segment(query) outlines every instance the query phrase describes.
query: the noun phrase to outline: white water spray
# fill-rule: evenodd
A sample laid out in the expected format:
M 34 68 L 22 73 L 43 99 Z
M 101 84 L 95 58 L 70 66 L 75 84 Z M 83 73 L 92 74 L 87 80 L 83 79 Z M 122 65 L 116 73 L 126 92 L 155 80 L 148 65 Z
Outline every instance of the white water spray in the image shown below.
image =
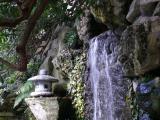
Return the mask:
M 113 88 L 111 79 L 109 73 L 109 69 L 108 56 L 105 47 L 105 43 L 104 45 L 103 41 L 98 41 L 97 38 L 93 38 L 90 43 L 89 58 L 88 63 L 89 61 L 90 71 L 89 78 L 93 92 L 93 102 L 94 100 L 93 107 L 94 107 L 93 120 L 114 120 L 114 113 L 113 92 L 112 88 Z

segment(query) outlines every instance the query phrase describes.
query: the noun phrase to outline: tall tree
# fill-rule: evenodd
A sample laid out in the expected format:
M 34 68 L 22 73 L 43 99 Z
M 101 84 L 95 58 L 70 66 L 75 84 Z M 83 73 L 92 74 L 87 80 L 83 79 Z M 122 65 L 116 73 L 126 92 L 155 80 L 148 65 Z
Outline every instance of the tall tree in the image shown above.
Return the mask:
M 11 17 L 2 17 L 0 20 L 0 26 L 4 27 L 15 27 L 21 22 L 25 20 L 27 20 L 24 31 L 23 32 L 20 38 L 20 41 L 16 47 L 16 51 L 19 55 L 19 63 L 17 64 L 10 63 L 10 62 L 5 60 L 1 57 L 0 56 L 0 61 L 1 63 L 6 65 L 13 69 L 21 71 L 25 71 L 27 68 L 28 58 L 26 50 L 26 46 L 27 44 L 32 31 L 34 28 L 36 24 L 36 22 L 39 18 L 43 12 L 48 3 L 48 0 L 43 0 L 39 1 L 35 0 L 13 0 L 1 0 L 0 3 L 4 3 L 5 4 L 6 2 L 10 4 L 7 5 L 10 5 L 12 7 L 16 7 L 19 15 L 15 18 Z M 32 10 L 35 9 L 34 11 Z
M 22 71 L 26 71 L 27 69 L 27 64 L 29 60 L 28 58 L 27 49 L 27 45 L 30 39 L 31 34 L 35 27 L 38 20 L 45 11 L 46 13 L 47 18 L 52 17 L 50 20 L 54 19 L 56 21 L 62 21 L 68 19 L 72 20 L 78 15 L 83 12 L 82 11 L 82 10 L 93 2 L 95 0 L 0 0 L 0 32 L 4 29 L 14 28 L 17 29 L 16 27 L 20 24 L 25 21 L 25 25 L 24 29 L 21 33 L 21 35 L 18 40 L 19 42 L 16 46 L 16 53 L 18 54 L 19 58 L 18 62 L 17 63 L 13 63 L 6 60 L 1 56 L 0 57 L 0 64 L 4 64 L 11 68 L 15 70 Z M 49 7 L 49 9 L 45 9 Z

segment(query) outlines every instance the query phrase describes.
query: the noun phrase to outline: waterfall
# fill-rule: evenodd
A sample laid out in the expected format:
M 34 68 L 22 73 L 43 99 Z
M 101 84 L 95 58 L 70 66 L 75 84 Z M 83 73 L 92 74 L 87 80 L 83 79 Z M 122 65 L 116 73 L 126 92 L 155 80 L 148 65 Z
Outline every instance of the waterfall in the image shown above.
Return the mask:
M 88 80 L 89 80 L 92 93 L 92 98 L 93 104 L 92 102 L 93 111 L 92 120 L 130 120 L 123 114 L 125 114 L 125 110 L 126 106 L 125 101 L 125 97 L 126 91 L 124 78 L 123 80 L 122 75 L 122 71 L 121 66 L 117 64 L 116 58 L 117 54 L 111 47 L 116 48 L 118 40 L 117 39 L 112 32 L 108 32 L 110 33 L 105 33 L 100 36 L 93 38 L 90 42 L 90 46 L 88 54 L 88 61 L 89 71 Z

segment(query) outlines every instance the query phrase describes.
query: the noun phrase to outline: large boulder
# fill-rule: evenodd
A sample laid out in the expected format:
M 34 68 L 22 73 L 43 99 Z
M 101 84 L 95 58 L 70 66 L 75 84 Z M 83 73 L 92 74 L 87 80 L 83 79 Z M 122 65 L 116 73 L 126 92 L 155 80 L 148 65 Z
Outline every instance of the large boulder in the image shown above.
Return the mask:
M 94 6 L 92 7 L 91 8 L 91 12 L 96 19 L 98 21 L 106 25 L 111 28 L 111 27 L 116 26 L 123 26 L 127 24 L 126 19 L 125 20 L 126 13 L 128 10 L 128 4 L 131 2 L 127 0 L 119 1 L 121 0 L 98 0 Z
M 127 63 L 129 65 L 126 65 L 126 69 L 123 69 L 129 71 L 125 73 L 132 75 L 131 74 L 137 75 L 144 74 L 157 68 L 160 67 L 160 59 L 159 55 L 160 49 L 159 39 L 160 31 L 160 25 L 159 23 L 160 19 L 159 17 L 155 19 L 150 19 L 146 21 L 148 22 L 136 22 L 138 23 L 131 26 L 129 26 L 123 33 L 121 39 L 121 44 L 122 48 L 121 49 L 122 52 L 121 53 L 120 61 L 126 62 L 127 60 L 131 61 Z M 125 61 L 123 60 L 125 57 Z
M 153 13 L 153 16 L 160 16 L 160 2 L 159 2 L 156 7 Z
M 129 22 L 133 22 L 137 17 L 138 16 L 140 15 L 139 5 L 140 7 L 139 2 L 139 0 L 133 0 L 133 2 L 131 3 L 129 11 L 126 17 L 126 18 Z
M 93 38 L 93 37 L 98 35 L 103 32 L 107 30 L 107 26 L 103 25 L 105 24 L 99 23 L 95 20 L 93 16 L 89 10 L 85 10 L 85 11 L 84 15 L 80 16 L 80 19 L 77 19 L 75 23 L 77 31 L 79 38 L 79 39 L 83 41 L 85 45 L 88 43 L 89 39 Z
M 58 120 L 59 107 L 57 98 L 55 97 L 45 97 L 41 98 L 26 98 L 25 101 L 29 107 L 36 119 L 37 120 Z
M 133 0 L 130 6 L 128 13 L 126 17 L 127 20 L 132 23 L 138 19 L 138 18 L 142 16 L 142 17 L 147 16 L 145 17 L 157 16 L 159 12 L 158 9 L 159 11 L 159 6 L 158 4 L 159 0 Z

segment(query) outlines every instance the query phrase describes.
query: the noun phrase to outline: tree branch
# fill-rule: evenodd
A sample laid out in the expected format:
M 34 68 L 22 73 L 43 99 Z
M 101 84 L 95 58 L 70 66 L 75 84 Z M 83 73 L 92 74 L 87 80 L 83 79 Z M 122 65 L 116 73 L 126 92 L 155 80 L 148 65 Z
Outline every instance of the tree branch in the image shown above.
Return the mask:
M 9 62 L 0 57 L 0 61 L 1 63 L 6 65 L 12 69 L 17 69 L 16 66 L 17 65 L 12 64 Z
M 21 15 L 19 17 L 15 18 L 1 18 L 0 21 L 0 26 L 5 27 L 3 26 L 8 27 L 14 27 L 21 22 L 25 20 L 29 17 L 32 10 L 33 5 L 36 3 L 36 0 L 30 0 L 26 1 L 23 3 L 21 3 L 17 0 L 15 1 L 17 4 Z
M 2 59 L 3 58 L 0 58 L 0 62 L 3 64 L 4 64 L 13 69 L 21 71 L 25 71 L 27 70 L 28 58 L 27 52 L 26 50 L 26 46 L 29 40 L 30 35 L 33 30 L 35 26 L 37 21 L 43 12 L 45 8 L 48 3 L 48 0 L 42 0 L 42 1 L 37 7 L 34 13 L 28 18 L 28 22 L 26 24 L 25 29 L 21 37 L 20 42 L 17 46 L 16 49 L 16 51 L 20 57 L 19 62 L 19 64 L 15 65 L 7 61 Z

